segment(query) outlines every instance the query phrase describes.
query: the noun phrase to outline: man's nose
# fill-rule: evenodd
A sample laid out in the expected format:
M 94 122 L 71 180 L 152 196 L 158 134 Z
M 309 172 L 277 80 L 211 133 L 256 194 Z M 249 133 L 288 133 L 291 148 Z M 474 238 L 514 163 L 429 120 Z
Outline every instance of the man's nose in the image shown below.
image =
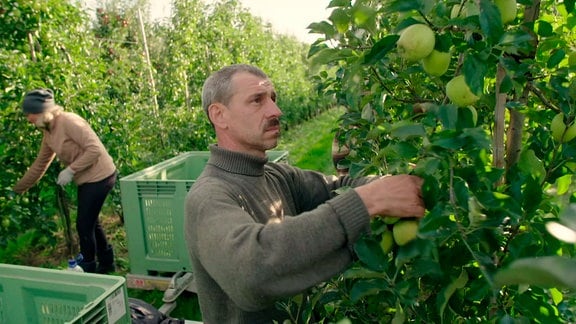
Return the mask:
M 267 114 L 270 116 L 279 117 L 283 114 L 281 110 L 276 103 L 276 102 L 270 99 L 268 105 L 267 110 Z

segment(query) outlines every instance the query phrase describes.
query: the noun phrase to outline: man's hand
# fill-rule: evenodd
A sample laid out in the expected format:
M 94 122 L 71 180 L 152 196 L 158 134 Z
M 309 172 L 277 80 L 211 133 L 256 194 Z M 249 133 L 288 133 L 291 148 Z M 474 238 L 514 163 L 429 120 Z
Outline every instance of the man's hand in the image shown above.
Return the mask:
M 396 175 L 392 176 L 385 176 L 359 187 L 355 189 L 363 201 L 370 215 L 374 216 L 378 215 L 398 217 L 423 217 L 425 212 L 425 208 L 423 200 L 421 196 L 421 187 L 424 181 L 420 177 L 409 175 Z
M 63 186 L 64 186 L 71 182 L 73 178 L 74 174 L 74 171 L 69 167 L 68 167 L 63 170 L 60 173 L 57 180 L 57 184 Z

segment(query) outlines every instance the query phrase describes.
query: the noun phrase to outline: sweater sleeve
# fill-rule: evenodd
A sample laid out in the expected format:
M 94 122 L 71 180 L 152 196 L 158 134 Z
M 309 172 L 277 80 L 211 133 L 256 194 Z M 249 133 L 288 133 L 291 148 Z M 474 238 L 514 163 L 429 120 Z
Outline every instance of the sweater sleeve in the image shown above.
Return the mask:
M 43 138 L 37 157 L 31 166 L 20 180 L 16 184 L 13 189 L 15 192 L 20 194 L 25 192 L 37 183 L 42 177 L 45 173 L 53 160 L 55 158 L 55 154 L 49 147 L 46 143 L 46 139 Z
M 242 207 L 242 198 L 221 184 L 211 186 L 204 184 L 201 190 L 192 190 L 187 199 L 186 212 L 188 222 L 186 226 L 188 243 L 192 252 L 209 274 L 237 305 L 247 311 L 258 311 L 268 306 L 278 298 L 294 295 L 330 278 L 346 269 L 352 261 L 352 255 L 348 245 L 369 229 L 369 216 L 359 196 L 352 190 L 343 193 L 310 210 L 293 217 L 286 217 L 280 222 L 259 223 L 254 221 L 250 214 Z
M 275 164 L 276 171 L 283 174 L 284 178 L 292 182 L 289 186 L 292 188 L 291 192 L 296 196 L 292 199 L 299 205 L 298 208 L 300 212 L 312 209 L 332 198 L 348 190 L 367 183 L 379 177 L 373 176 L 358 177 L 326 175 L 316 171 L 299 169 L 287 164 Z

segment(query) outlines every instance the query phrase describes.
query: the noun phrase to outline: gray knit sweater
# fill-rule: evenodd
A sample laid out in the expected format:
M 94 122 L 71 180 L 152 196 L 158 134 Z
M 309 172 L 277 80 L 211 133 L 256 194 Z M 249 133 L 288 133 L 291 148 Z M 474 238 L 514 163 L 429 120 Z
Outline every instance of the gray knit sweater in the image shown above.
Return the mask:
M 358 178 L 327 176 L 317 172 L 299 169 L 283 163 L 270 163 L 267 159 L 225 150 L 214 145 L 210 147 L 211 155 L 202 173 L 192 187 L 186 199 L 185 232 L 197 287 L 203 322 L 216 324 L 227 323 L 271 323 L 275 320 L 280 322 L 285 315 L 274 306 L 279 299 L 295 295 L 330 278 L 346 269 L 352 261 L 351 245 L 364 233 L 369 230 L 369 214 L 359 197 L 353 189 L 336 196 L 335 190 L 344 187 L 355 187 L 367 182 L 370 178 Z

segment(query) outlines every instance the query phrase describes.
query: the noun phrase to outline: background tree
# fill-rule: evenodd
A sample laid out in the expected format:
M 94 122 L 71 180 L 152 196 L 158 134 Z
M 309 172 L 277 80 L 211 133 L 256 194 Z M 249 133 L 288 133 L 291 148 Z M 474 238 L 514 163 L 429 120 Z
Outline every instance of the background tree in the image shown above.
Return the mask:
M 214 135 L 199 105 L 202 82 L 212 71 L 231 63 L 256 63 L 275 80 L 281 106 L 285 114 L 284 127 L 288 128 L 312 116 L 314 111 L 330 108 L 332 99 L 315 96 L 315 90 L 308 78 L 306 55 L 308 47 L 293 38 L 276 34 L 258 18 L 252 16 L 235 1 L 222 1 L 209 6 L 198 0 L 174 1 L 171 19 L 152 22 L 147 17 L 149 4 L 145 1 L 108 1 L 100 3 L 91 13 L 68 1 L 0 0 L 0 122 L 0 161 L 5 166 L 0 184 L 0 259 L 13 263 L 36 265 L 27 251 L 56 243 L 63 225 L 59 215 L 68 209 L 74 218 L 75 209 L 71 199 L 59 207 L 55 182 L 60 166 L 54 162 L 40 183 L 23 196 L 13 194 L 11 188 L 35 159 L 41 134 L 24 119 L 20 106 L 24 94 L 32 88 L 49 87 L 55 91 L 56 101 L 69 111 L 74 111 L 87 119 L 115 160 L 121 177 L 162 161 L 186 151 L 206 150 Z M 111 197 L 112 217 L 122 216 L 119 188 L 115 188 Z M 71 197 L 74 193 L 71 186 L 67 194 Z

